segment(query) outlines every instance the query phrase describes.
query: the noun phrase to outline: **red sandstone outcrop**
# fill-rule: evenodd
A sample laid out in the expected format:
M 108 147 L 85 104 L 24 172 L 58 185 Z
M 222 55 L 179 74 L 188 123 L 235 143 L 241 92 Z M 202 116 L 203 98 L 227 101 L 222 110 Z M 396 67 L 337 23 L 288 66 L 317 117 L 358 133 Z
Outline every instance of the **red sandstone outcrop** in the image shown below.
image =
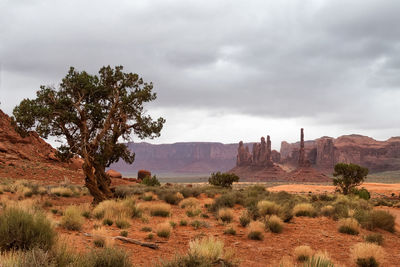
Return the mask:
M 115 170 L 111 169 L 107 171 L 106 174 L 112 178 L 122 178 L 122 174 L 119 172 Z
M 311 162 L 307 158 L 305 154 L 304 135 L 304 130 L 305 129 L 301 128 L 300 139 L 298 166 L 295 170 L 290 172 L 287 176 L 287 180 L 297 182 L 329 182 L 332 180 L 321 172 L 311 167 Z
M 0 159 L 4 162 L 11 162 L 19 160 L 27 160 L 35 162 L 39 161 L 59 161 L 55 156 L 56 150 L 38 136 L 38 134 L 34 132 L 29 133 L 28 137 L 21 137 L 15 130 L 11 124 L 11 119 L 4 113 L 0 109 Z
M 241 140 L 239 143 L 236 167 L 228 171 L 237 175 L 243 180 L 256 181 L 280 181 L 285 179 L 287 173 L 279 166 L 273 163 L 273 158 L 279 160 L 278 151 L 271 151 L 271 143 L 270 136 L 267 136 L 267 142 L 263 136 L 260 143 L 254 143 L 252 153 L 251 155 L 246 145 L 246 149 Z
M 305 142 L 305 158 L 308 159 L 313 167 L 326 173 L 332 173 L 334 165 L 340 162 L 353 163 L 361 165 L 369 168 L 370 172 L 377 172 L 395 170 L 400 170 L 400 137 L 393 137 L 385 141 L 378 141 L 370 137 L 358 135 L 344 135 L 336 139 L 331 137 L 322 137 L 315 140 Z M 292 166 L 299 158 L 299 147 L 298 143 L 290 144 L 282 141 L 281 152 L 281 164 Z

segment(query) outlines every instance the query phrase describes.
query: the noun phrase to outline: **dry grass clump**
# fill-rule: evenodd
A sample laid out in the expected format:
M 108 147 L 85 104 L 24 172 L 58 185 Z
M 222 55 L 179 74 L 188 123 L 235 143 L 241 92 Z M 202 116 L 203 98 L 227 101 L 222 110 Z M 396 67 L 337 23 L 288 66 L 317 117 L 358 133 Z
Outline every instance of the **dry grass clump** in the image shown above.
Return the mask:
M 201 209 L 195 207 L 191 207 L 186 210 L 186 215 L 189 217 L 195 217 L 201 214 Z
M 200 205 L 200 201 L 197 199 L 193 197 L 189 197 L 189 198 L 184 199 L 180 202 L 180 206 L 181 208 L 194 207 L 198 207 Z
M 1 213 L 0 220 L 0 250 L 16 250 L 20 249 L 25 250 L 35 248 L 46 250 L 50 249 L 54 243 L 56 235 L 50 221 L 43 215 L 45 214 L 28 212 L 22 209 L 14 207 L 8 207 Z
M 359 223 L 353 218 L 343 218 L 345 219 L 340 219 L 338 223 L 338 230 L 341 234 L 342 233 L 353 235 L 358 235 L 359 233 Z
M 68 197 L 69 197 L 73 196 L 74 192 L 69 188 L 65 187 L 55 187 L 50 189 L 50 194 L 57 196 Z
M 184 267 L 193 266 L 232 266 L 230 267 L 238 266 L 238 261 L 234 258 L 234 254 L 232 250 L 225 250 L 223 242 L 213 237 L 203 237 L 205 238 L 193 240 L 189 244 L 189 248 L 188 252 L 184 255 L 177 255 L 173 260 L 169 261 L 163 261 L 161 260 L 160 264 L 156 265 L 158 267 L 173 267 L 180 266 Z
M 208 259 L 213 262 L 223 258 L 224 250 L 224 244 L 222 241 L 218 240 L 213 237 L 206 237 L 202 239 L 197 239 L 189 243 L 189 253 L 193 255 L 199 256 L 200 258 L 204 258 Z
M 66 229 L 71 230 L 79 230 L 81 229 L 84 222 L 84 218 L 81 214 L 81 210 L 76 206 L 68 206 L 64 212 L 64 214 L 61 221 L 61 225 Z
M 170 236 L 172 229 L 172 227 L 169 222 L 163 222 L 165 223 L 161 223 L 156 226 L 156 230 L 157 236 L 167 238 Z
M 185 198 L 183 196 L 180 192 L 172 193 L 174 192 L 170 192 L 164 195 L 163 195 L 162 199 L 167 203 L 172 205 L 176 205 Z
M 300 262 L 304 262 L 310 260 L 312 256 L 314 253 L 314 251 L 310 247 L 306 245 L 302 245 L 295 248 L 294 253 L 295 259 Z
M 330 217 L 334 215 L 335 211 L 335 207 L 332 206 L 332 205 L 328 205 L 321 208 L 321 213 L 323 216 Z
M 218 218 L 223 222 L 229 223 L 233 220 L 234 214 L 233 210 L 228 208 L 223 208 L 218 210 Z
M 280 233 L 282 232 L 284 223 L 283 223 L 282 219 L 275 215 L 271 215 L 266 217 L 266 223 L 267 227 L 271 232 L 276 233 Z
M 256 221 L 251 221 L 247 228 L 248 236 L 248 238 L 254 240 L 263 240 L 264 235 L 263 235 L 265 227 L 265 226 L 262 222 Z
M 169 204 L 163 203 L 153 203 L 149 208 L 151 217 L 152 216 L 166 217 L 170 216 L 171 212 L 171 207 Z
M 157 195 L 150 191 L 151 192 L 146 192 L 142 195 L 142 199 L 145 201 L 150 201 L 155 200 L 157 199 Z
M 110 220 L 115 221 L 119 219 L 133 217 L 132 212 L 133 214 L 133 208 L 134 210 L 136 208 L 135 204 L 133 200 L 128 199 L 128 200 L 121 201 L 117 200 L 107 200 L 100 203 L 93 209 L 93 216 L 97 219 L 106 219 Z
M 276 215 L 280 213 L 282 209 L 280 205 L 279 205 L 274 202 L 264 200 L 257 202 L 257 207 L 259 215 L 262 216 L 270 215 L 274 214 Z
M 245 210 L 241 212 L 241 214 L 239 218 L 239 222 L 242 227 L 245 227 L 250 223 L 251 219 L 249 214 L 247 210 Z
M 371 243 L 357 243 L 351 250 L 351 256 L 354 262 L 360 267 L 370 267 L 379 266 L 383 264 L 385 255 L 383 248 L 378 245 Z
M 391 232 L 394 232 L 395 224 L 395 218 L 393 215 L 386 211 L 382 210 L 360 210 L 355 213 L 354 217 L 358 220 L 362 227 L 371 230 L 378 228 Z
M 314 207 L 309 203 L 301 203 L 296 205 L 295 205 L 293 209 L 293 214 L 296 216 L 301 216 L 314 217 L 316 216 L 316 212 Z
M 364 240 L 367 242 L 372 243 L 376 243 L 378 245 L 382 245 L 383 241 L 383 237 L 382 234 L 376 233 L 372 233 L 374 234 L 370 234 L 364 237 Z
M 106 229 L 105 229 L 101 227 L 98 228 L 93 230 L 92 233 L 93 238 L 93 242 L 96 247 L 113 247 L 115 242 L 116 241 L 112 238 L 108 236 Z

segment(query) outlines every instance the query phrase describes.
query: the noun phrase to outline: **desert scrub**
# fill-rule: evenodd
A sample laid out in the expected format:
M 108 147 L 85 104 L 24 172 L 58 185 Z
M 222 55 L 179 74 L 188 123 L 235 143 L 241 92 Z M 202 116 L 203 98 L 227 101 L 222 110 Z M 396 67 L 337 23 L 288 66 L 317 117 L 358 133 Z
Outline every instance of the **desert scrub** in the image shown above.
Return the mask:
M 19 250 L 17 249 L 27 250 L 35 247 L 47 250 L 53 246 L 55 239 L 56 233 L 50 223 L 42 213 L 32 213 L 16 208 L 7 208 L 1 213 L 0 220 L 0 250 Z
M 366 210 L 359 210 L 355 212 L 354 216 L 364 229 L 365 228 L 371 230 L 378 228 L 391 232 L 394 232 L 395 221 L 395 217 L 393 215 L 386 211 L 380 210 L 374 210 L 370 211 Z
M 335 207 L 334 207 L 331 205 L 327 205 L 322 207 L 320 212 L 321 212 L 322 215 L 328 217 L 332 217 L 334 215 L 335 211 Z
M 70 188 L 64 187 L 54 187 L 50 189 L 50 194 L 52 195 L 66 197 L 72 197 L 74 193 Z
M 249 224 L 251 220 L 250 216 L 246 210 L 245 210 L 241 212 L 241 214 L 239 218 L 239 222 L 242 227 L 245 227 Z
M 128 231 L 124 231 L 126 230 L 120 232 L 120 234 L 121 236 L 126 237 L 128 236 Z
M 141 184 L 149 186 L 159 186 L 161 185 L 156 176 L 150 177 L 148 176 L 144 178 L 141 182 Z
M 188 252 L 184 255 L 177 255 L 173 260 L 167 261 L 162 261 L 155 267 L 176 267 L 178 266 L 183 267 L 202 266 L 206 267 L 211 266 L 229 266 L 231 267 L 238 266 L 238 261 L 234 257 L 233 252 L 229 250 L 225 250 L 223 242 L 219 240 L 212 237 L 203 237 L 205 238 L 193 240 L 189 244 L 189 248 Z
M 210 227 L 208 223 L 204 221 L 194 220 L 196 221 L 192 221 L 190 224 L 193 228 L 197 230 L 198 229 L 203 227 L 204 228 L 208 228 Z
M 79 230 L 81 229 L 84 222 L 84 218 L 82 217 L 81 212 L 79 208 L 75 206 L 68 206 L 64 212 L 61 222 L 62 227 L 69 230 Z
M 218 210 L 218 219 L 225 223 L 230 223 L 233 219 L 234 214 L 232 209 L 225 208 L 221 208 L 223 209 Z
M 260 216 L 264 217 L 267 215 L 275 214 L 276 215 L 280 213 L 281 211 L 281 207 L 277 204 L 271 201 L 266 200 L 262 200 L 257 203 L 257 207 L 258 213 Z
M 102 249 L 95 249 L 88 253 L 85 257 L 84 263 L 78 266 L 113 267 L 131 267 L 132 265 L 130 262 L 128 254 L 124 250 L 110 247 L 107 247 Z
M 314 253 L 314 251 L 310 247 L 306 245 L 302 245 L 295 248 L 294 252 L 294 256 L 297 261 L 302 262 L 308 261 L 312 256 Z
M 106 229 L 100 227 L 98 228 L 93 230 L 92 232 L 93 240 L 93 244 L 97 247 L 113 247 L 115 242 L 115 241 L 113 238 L 109 237 L 108 236 Z
M 364 238 L 365 241 L 371 243 L 376 243 L 378 245 L 382 245 L 383 241 L 383 236 L 381 234 L 377 233 L 372 233 L 374 234 L 369 234 L 366 236 Z
M 266 225 L 269 230 L 270 231 L 274 233 L 281 233 L 283 230 L 283 223 L 282 219 L 275 215 L 271 215 L 266 217 Z
M 152 216 L 166 217 L 170 216 L 171 211 L 171 207 L 169 204 L 163 203 L 153 203 L 149 208 L 151 217 Z
M 156 226 L 156 232 L 157 236 L 167 238 L 169 238 L 171 233 L 172 229 L 171 225 L 167 222 L 163 222 L 165 223 L 161 223 Z
M 227 227 L 224 231 L 224 234 L 232 235 L 236 235 L 236 230 L 231 226 Z
M 338 230 L 341 234 L 342 233 L 353 235 L 358 235 L 359 233 L 359 224 L 356 219 L 350 218 L 343 218 L 345 219 L 340 219 L 338 223 Z
M 319 254 L 317 253 L 314 255 L 305 262 L 303 266 L 306 267 L 333 267 L 335 266 L 330 259 L 323 254 Z
M 180 192 L 169 192 L 163 196 L 163 200 L 167 203 L 173 205 L 177 205 L 182 201 L 184 197 L 183 196 Z
M 104 219 L 102 218 L 109 219 L 113 221 L 114 221 L 119 218 L 124 217 L 131 217 L 131 209 L 131 205 L 135 205 L 131 202 L 134 201 L 129 199 L 124 201 L 116 200 L 107 200 L 103 201 L 96 206 L 93 210 L 93 216 L 97 219 Z
M 152 230 L 152 228 L 150 227 L 144 226 L 146 227 L 142 227 L 141 230 L 141 231 L 146 232 L 151 232 Z
M 120 218 L 116 220 L 115 223 L 117 227 L 121 229 L 125 229 L 130 227 L 130 223 L 125 219 L 124 218 Z
M 249 239 L 256 240 L 263 240 L 264 236 L 264 232 L 265 226 L 262 222 L 256 221 L 251 221 L 247 228 L 247 235 Z
M 151 201 L 156 199 L 157 197 L 154 193 L 150 191 L 151 192 L 146 192 L 140 197 L 145 201 Z
M 351 256 L 354 262 L 355 263 L 360 267 L 375 267 L 380 266 L 383 264 L 384 258 L 384 252 L 383 248 L 378 245 L 371 243 L 357 243 L 351 250 Z
M 114 221 L 108 218 L 104 218 L 106 219 L 103 219 L 103 225 L 108 226 L 112 226 L 114 222 Z
M 198 207 L 200 204 L 199 200 L 193 197 L 189 197 L 189 198 L 184 199 L 180 202 L 180 206 L 181 208 L 194 207 Z
M 314 207 L 309 203 L 302 203 L 295 205 L 293 208 L 293 214 L 296 216 L 300 216 L 315 217 L 317 214 Z
M 185 220 L 180 220 L 179 225 L 182 226 L 187 226 L 188 224 L 189 223 Z
M 201 215 L 201 210 L 197 208 L 193 207 L 191 208 L 190 208 L 186 211 L 186 215 L 189 217 L 195 217 L 199 215 L 200 213 Z

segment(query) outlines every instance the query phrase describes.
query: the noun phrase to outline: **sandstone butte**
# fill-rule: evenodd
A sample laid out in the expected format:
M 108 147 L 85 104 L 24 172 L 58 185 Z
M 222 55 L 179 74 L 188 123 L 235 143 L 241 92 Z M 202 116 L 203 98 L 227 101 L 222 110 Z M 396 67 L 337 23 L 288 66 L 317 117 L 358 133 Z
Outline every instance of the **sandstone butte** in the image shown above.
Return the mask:
M 297 168 L 290 172 L 285 172 L 284 167 L 277 163 L 281 161 L 279 156 L 275 153 L 274 158 L 271 148 L 271 143 L 270 136 L 267 136 L 267 140 L 265 143 L 265 138 L 261 136 L 261 142 L 253 144 L 252 154 L 250 153 L 248 147 L 244 145 L 242 141 L 239 142 L 237 157 L 236 166 L 228 172 L 238 175 L 243 181 L 281 181 L 304 182 L 328 182 L 332 180 L 329 177 L 322 173 L 316 170 L 311 166 L 311 162 L 307 159 L 304 142 L 304 130 L 301 128 L 300 141 L 298 149 Z

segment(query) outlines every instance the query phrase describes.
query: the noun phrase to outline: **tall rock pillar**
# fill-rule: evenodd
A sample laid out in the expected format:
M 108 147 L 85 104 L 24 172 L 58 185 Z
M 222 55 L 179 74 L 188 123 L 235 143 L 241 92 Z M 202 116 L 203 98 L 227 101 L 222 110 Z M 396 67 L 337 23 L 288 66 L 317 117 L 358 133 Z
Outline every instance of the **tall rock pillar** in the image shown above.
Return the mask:
M 305 129 L 301 128 L 300 145 L 299 154 L 299 158 L 298 163 L 299 167 L 302 167 L 306 165 L 305 153 L 304 142 L 304 130 Z

